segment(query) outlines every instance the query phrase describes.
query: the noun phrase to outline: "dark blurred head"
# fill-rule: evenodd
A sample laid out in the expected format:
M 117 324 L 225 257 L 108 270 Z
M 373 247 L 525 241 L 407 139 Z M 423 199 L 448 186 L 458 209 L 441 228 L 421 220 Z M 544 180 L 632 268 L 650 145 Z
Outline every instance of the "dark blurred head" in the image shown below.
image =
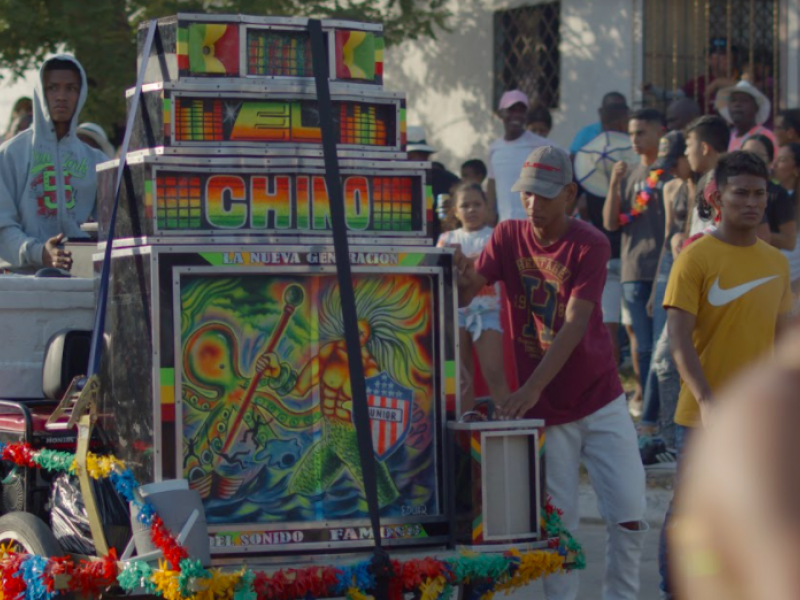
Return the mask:
M 666 112 L 666 125 L 668 131 L 682 130 L 695 119 L 701 115 L 701 110 L 699 105 L 694 99 L 688 98 L 679 98 L 670 103 Z
M 31 98 L 27 97 L 20 97 L 15 103 L 11 112 L 15 115 L 26 114 L 31 114 L 33 111 L 33 106 Z
M 779 146 L 783 146 L 792 142 L 800 142 L 800 109 L 788 109 L 780 112 L 775 121 L 774 132 Z
M 774 174 L 776 178 L 784 188 L 794 192 L 796 187 L 800 184 L 800 143 L 790 142 L 779 149 L 775 163 Z
M 461 179 L 465 182 L 470 182 L 479 184 L 482 184 L 488 174 L 486 165 L 481 159 L 472 159 L 465 162 L 461 165 Z
M 750 152 L 760 157 L 768 167 L 771 165 L 774 159 L 774 147 L 771 140 L 767 136 L 760 134 L 755 134 L 757 135 L 750 136 L 742 146 L 742 150 Z
M 729 50 L 726 38 L 722 37 L 712 38 L 709 46 L 708 63 L 709 68 L 712 78 L 717 78 L 727 73 L 728 63 L 728 56 Z
M 630 112 L 625 96 L 618 92 L 609 92 L 603 96 L 600 108 L 598 110 L 601 125 L 604 131 L 616 131 L 624 133 L 628 132 L 628 123 Z
M 549 111 L 545 106 L 537 105 L 528 110 L 526 117 L 526 128 L 533 133 L 542 137 L 547 138 L 552 128 L 552 117 Z

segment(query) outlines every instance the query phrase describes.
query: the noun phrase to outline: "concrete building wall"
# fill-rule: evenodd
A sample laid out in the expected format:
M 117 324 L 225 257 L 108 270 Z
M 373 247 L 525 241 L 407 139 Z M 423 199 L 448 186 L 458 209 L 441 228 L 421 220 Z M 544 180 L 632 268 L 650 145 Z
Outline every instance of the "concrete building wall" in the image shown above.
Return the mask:
M 435 157 L 454 171 L 467 158 L 486 159 L 488 144 L 502 134 L 502 124 L 493 114 L 493 74 L 494 64 L 493 15 L 495 11 L 536 4 L 539 0 L 454 0 L 450 3 L 452 32 L 440 34 L 436 40 L 406 42 L 388 50 L 385 58 L 386 88 L 406 92 L 408 99 L 408 123 L 425 125 L 429 142 L 441 150 Z M 604 93 L 614 90 L 624 93 L 631 103 L 641 80 L 641 47 L 640 30 L 641 0 L 561 0 L 560 37 L 560 106 L 553 111 L 554 125 L 551 137 L 556 144 L 567 147 L 576 131 L 583 126 L 596 120 L 596 110 Z

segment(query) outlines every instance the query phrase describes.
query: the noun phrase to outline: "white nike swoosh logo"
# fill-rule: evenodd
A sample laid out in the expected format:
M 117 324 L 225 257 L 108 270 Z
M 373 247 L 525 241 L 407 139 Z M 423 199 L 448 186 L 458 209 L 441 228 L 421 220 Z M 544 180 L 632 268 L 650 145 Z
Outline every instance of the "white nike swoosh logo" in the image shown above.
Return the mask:
M 723 306 L 737 299 L 750 291 L 763 284 L 779 277 L 776 275 L 755 280 L 727 289 L 721 289 L 719 286 L 719 277 L 714 283 L 708 293 L 708 302 L 713 306 L 718 307 Z

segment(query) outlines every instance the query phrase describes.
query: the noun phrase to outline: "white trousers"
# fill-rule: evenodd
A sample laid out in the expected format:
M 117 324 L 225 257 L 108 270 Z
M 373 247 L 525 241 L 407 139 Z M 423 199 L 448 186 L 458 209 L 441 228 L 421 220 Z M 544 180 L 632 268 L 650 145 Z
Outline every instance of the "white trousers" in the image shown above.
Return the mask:
M 576 422 L 546 428 L 545 435 L 547 489 L 554 505 L 563 511 L 563 523 L 574 536 L 579 524 L 579 464 L 584 463 L 598 500 L 598 508 L 607 525 L 608 533 L 605 570 L 602 596 L 603 600 L 637 600 L 639 588 L 639 569 L 642 548 L 648 525 L 642 521 L 645 510 L 645 475 L 639 452 L 636 432 L 628 411 L 626 399 L 624 395 L 596 412 Z M 551 576 L 544 580 L 545 597 L 549 600 L 575 600 L 578 596 L 579 584 L 577 572 Z M 619 525 L 632 522 L 640 524 L 640 530 L 631 530 Z

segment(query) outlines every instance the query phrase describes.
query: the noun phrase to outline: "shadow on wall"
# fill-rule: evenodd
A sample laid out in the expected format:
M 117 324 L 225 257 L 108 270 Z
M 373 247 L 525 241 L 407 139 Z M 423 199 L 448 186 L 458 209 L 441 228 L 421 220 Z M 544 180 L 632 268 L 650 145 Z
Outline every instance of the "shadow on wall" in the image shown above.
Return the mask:
M 598 2 L 562 2 L 560 54 L 562 67 L 561 106 L 562 118 L 557 120 L 562 134 L 568 134 L 567 144 L 581 127 L 597 120 L 597 110 L 604 94 L 613 91 L 623 93 L 632 107 L 634 102 L 632 77 L 634 69 L 634 26 L 632 2 L 620 2 L 616 0 L 602 0 Z M 602 10 L 602 4 L 608 5 L 608 10 Z
M 451 32 L 439 32 L 437 40 L 410 41 L 391 49 L 387 58 L 387 88 L 405 93 L 410 107 L 408 123 L 424 125 L 429 142 L 439 149 L 434 158 L 444 163 L 450 170 L 457 171 L 461 161 L 473 156 L 486 160 L 488 144 L 501 132 L 500 120 L 492 115 L 493 48 L 492 14 L 483 0 L 460 0 L 449 21 Z
M 387 51 L 386 88 L 407 93 L 410 123 L 424 125 L 430 143 L 440 149 L 434 157 L 455 171 L 463 160 L 474 157 L 486 159 L 489 143 L 502 134 L 502 124 L 493 112 L 494 59 L 493 34 L 493 3 L 489 0 L 463 0 L 452 5 L 451 32 L 441 32 L 436 40 L 410 41 Z M 560 108 L 553 112 L 554 126 L 551 139 L 557 144 L 567 148 L 575 133 L 582 127 L 597 120 L 597 109 L 604 94 L 610 91 L 621 91 L 631 104 L 632 73 L 641 63 L 640 57 L 634 62 L 634 28 L 632 3 L 615 0 L 562 0 L 560 25 Z M 515 8 L 525 2 L 512 1 L 501 8 Z

